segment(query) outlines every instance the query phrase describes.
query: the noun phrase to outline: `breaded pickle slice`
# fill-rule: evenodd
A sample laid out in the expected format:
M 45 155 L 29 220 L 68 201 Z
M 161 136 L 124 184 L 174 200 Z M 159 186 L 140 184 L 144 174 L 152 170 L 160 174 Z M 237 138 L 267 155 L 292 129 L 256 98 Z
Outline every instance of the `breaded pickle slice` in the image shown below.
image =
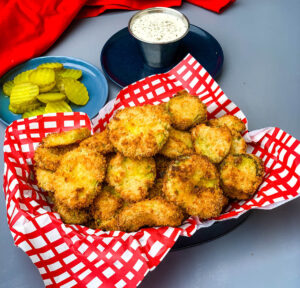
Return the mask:
M 84 127 L 85 128 L 79 128 L 63 132 L 57 133 L 48 134 L 43 140 L 42 142 L 44 146 L 45 147 L 49 147 L 62 146 L 72 144 L 81 141 L 85 139 L 91 135 L 91 133 L 89 129 Z
M 12 95 L 11 94 L 11 91 L 15 84 L 14 84 L 13 80 L 9 81 L 8 81 L 3 84 L 3 93 L 8 96 Z
M 53 83 L 55 83 L 55 73 L 53 69 L 46 68 L 42 68 L 40 69 L 36 69 L 32 71 L 29 75 L 29 82 L 37 85 L 40 87 L 47 86 Z
M 22 72 L 15 76 L 13 81 L 15 85 L 18 84 L 27 83 L 31 82 L 29 80 L 29 76 L 33 70 L 32 68 L 31 70 L 29 70 Z
M 69 69 L 65 68 L 65 69 L 60 70 L 56 72 L 58 78 L 71 78 L 76 80 L 80 79 L 82 75 L 82 71 L 81 70 L 73 69 Z
M 220 165 L 220 174 L 221 186 L 224 192 L 229 198 L 241 200 L 248 199 L 255 193 L 261 183 L 263 179 L 264 171 L 264 167 L 261 159 L 254 155 L 244 153 L 246 154 L 234 155 L 228 155 Z
M 17 107 L 29 105 L 35 101 L 38 94 L 39 94 L 39 90 L 38 86 L 30 83 L 25 83 L 21 84 L 16 84 L 12 89 L 10 99 L 10 104 L 16 108 Z
M 149 199 L 138 202 L 127 206 L 121 209 L 118 215 L 118 219 L 119 229 L 123 231 L 131 232 L 136 231 L 140 228 L 144 227 L 165 226 L 171 226 L 175 227 L 181 225 L 184 217 L 181 209 L 172 203 L 160 198 L 156 198 L 154 199 Z
M 247 146 L 246 142 L 239 132 L 233 131 L 231 131 L 232 137 L 232 142 L 229 154 L 241 154 L 246 153 Z
M 61 159 L 64 154 L 76 148 L 77 148 L 78 144 L 70 144 L 72 145 L 61 146 L 48 148 L 43 145 L 39 145 L 39 146 L 36 150 L 34 156 L 35 166 L 38 167 L 42 169 L 46 169 L 54 172 L 58 167 Z
M 37 167 L 35 170 L 37 182 L 38 186 L 44 190 L 47 191 L 53 192 L 54 190 L 53 183 L 55 180 L 53 171 L 52 171 Z
M 60 203 L 55 202 L 54 208 L 52 209 L 58 213 L 59 213 L 64 223 L 69 224 L 83 224 L 87 223 L 90 217 L 87 209 L 75 209 L 73 208 L 71 209 L 64 205 Z
M 145 157 L 150 157 L 156 154 L 163 146 L 166 142 L 169 136 L 170 122 L 170 118 L 168 114 L 162 106 L 145 105 L 143 106 L 138 106 L 124 109 L 118 111 L 108 125 L 110 139 L 114 147 L 123 154 L 128 157 L 138 158 Z
M 55 180 L 53 185 L 55 192 L 55 198 L 58 203 L 62 203 L 69 208 L 84 208 L 90 206 L 101 189 L 101 184 L 105 176 L 106 166 L 106 161 L 104 156 L 87 148 L 79 147 L 63 155 L 58 168 L 55 173 Z
M 235 131 L 240 133 L 244 131 L 246 128 L 244 122 L 235 116 L 231 115 L 225 115 L 219 118 L 209 120 L 209 124 L 212 126 L 227 126 L 231 131 Z
M 38 101 L 34 100 L 32 103 L 24 105 L 21 105 L 15 106 L 11 104 L 9 106 L 9 110 L 14 113 L 17 114 L 25 113 L 27 111 L 29 112 L 39 108 L 41 105 L 42 104 Z
M 193 154 L 194 155 L 184 156 L 179 159 L 172 162 L 168 169 L 164 179 L 163 191 L 166 199 L 175 203 L 186 211 L 188 215 L 198 216 L 203 219 L 206 219 L 219 216 L 222 210 L 223 200 L 223 193 L 219 186 L 219 174 L 216 167 L 204 156 Z
M 66 97 L 66 95 L 62 93 L 56 93 L 51 92 L 47 93 L 43 93 L 38 95 L 37 98 L 40 102 L 46 103 L 60 101 L 65 99 Z
M 192 138 L 194 143 L 194 147 L 197 154 L 203 155 L 207 157 L 214 163 L 220 163 L 226 156 L 229 153 L 232 141 L 231 131 L 226 127 L 212 127 L 205 124 L 200 124 L 191 130 Z
M 148 188 L 152 186 L 156 177 L 155 162 L 153 158 L 132 159 L 124 156 L 120 153 L 118 153 L 112 157 L 108 165 L 106 180 L 109 184 L 115 188 L 116 192 L 120 193 L 122 198 L 127 201 L 139 201 L 145 198 L 148 192 Z
M 48 68 L 56 70 L 54 71 L 61 70 L 63 68 L 63 64 L 58 62 L 48 62 L 50 63 L 45 63 L 41 64 L 36 68 L 40 69 L 43 68 Z
M 68 103 L 67 103 L 64 101 L 57 101 L 55 102 L 48 102 L 45 108 L 45 113 L 51 113 L 68 112 L 72 112 L 72 110 Z
M 186 130 L 197 125 L 198 124 L 206 121 L 207 117 L 207 109 L 205 104 L 201 102 L 201 100 L 196 96 L 191 95 L 186 91 L 184 90 L 179 92 L 172 98 L 167 102 L 166 106 L 171 118 L 172 125 L 176 128 L 180 130 Z
M 169 137 L 166 143 L 160 151 L 159 153 L 163 155 L 172 159 L 178 158 L 180 156 L 191 154 L 195 151 L 194 150 L 191 134 L 188 132 L 177 130 L 173 128 L 171 128 L 169 133 Z
M 104 186 L 99 194 L 94 201 L 91 207 L 91 212 L 93 217 L 95 221 L 95 225 L 97 229 L 108 230 L 118 230 L 116 215 L 118 210 L 122 207 L 123 201 L 120 196 L 114 190 L 113 186 Z
M 80 143 L 80 146 L 84 147 L 88 147 L 97 151 L 100 153 L 106 154 L 107 153 L 113 152 L 114 150 L 113 146 L 109 139 L 108 131 L 107 129 L 99 133 L 96 133 L 88 138 L 84 140 Z

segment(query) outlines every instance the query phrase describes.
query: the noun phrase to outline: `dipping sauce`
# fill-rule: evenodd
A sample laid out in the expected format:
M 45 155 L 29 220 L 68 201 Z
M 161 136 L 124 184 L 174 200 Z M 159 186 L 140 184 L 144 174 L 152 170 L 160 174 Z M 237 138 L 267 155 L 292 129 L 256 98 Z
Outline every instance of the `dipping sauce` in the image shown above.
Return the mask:
M 179 38 L 185 34 L 188 28 L 188 24 L 183 21 L 183 19 L 175 15 L 161 12 L 153 12 L 155 13 L 143 14 L 133 20 L 130 27 L 133 34 L 142 41 L 154 43 L 170 42 L 175 40 Z

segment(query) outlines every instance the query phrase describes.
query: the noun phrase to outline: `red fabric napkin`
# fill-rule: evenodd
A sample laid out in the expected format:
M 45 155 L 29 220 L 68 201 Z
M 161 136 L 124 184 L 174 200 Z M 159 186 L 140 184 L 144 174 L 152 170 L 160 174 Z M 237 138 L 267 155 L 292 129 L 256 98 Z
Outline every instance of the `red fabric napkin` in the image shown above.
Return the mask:
M 2 0 L 0 12 L 0 29 L 1 33 L 0 50 L 0 77 L 11 68 L 31 58 L 39 56 L 47 50 L 60 36 L 76 16 L 81 18 L 88 17 L 93 17 L 98 15 L 109 9 L 118 9 L 135 10 L 158 6 L 170 7 L 171 6 L 180 6 L 183 0 L 79 0 Z M 189 2 L 218 13 L 221 13 L 225 7 L 236 0 L 186 0 Z

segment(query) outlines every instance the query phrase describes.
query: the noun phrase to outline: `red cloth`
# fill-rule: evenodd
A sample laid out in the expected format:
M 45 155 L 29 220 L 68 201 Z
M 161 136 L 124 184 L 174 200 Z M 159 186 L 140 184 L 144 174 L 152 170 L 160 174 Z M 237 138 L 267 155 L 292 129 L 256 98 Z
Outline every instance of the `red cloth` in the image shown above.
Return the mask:
M 158 6 L 170 7 L 171 6 L 180 6 L 183 0 L 42 0 L 1 0 L 0 19 L 0 30 L 1 34 L 0 47 L 0 77 L 11 68 L 31 58 L 39 56 L 47 50 L 60 36 L 76 16 L 81 18 L 86 17 L 93 17 L 98 15 L 109 9 L 118 9 L 135 10 Z M 236 0 L 186 0 L 189 2 L 218 13 L 222 12 L 225 7 Z

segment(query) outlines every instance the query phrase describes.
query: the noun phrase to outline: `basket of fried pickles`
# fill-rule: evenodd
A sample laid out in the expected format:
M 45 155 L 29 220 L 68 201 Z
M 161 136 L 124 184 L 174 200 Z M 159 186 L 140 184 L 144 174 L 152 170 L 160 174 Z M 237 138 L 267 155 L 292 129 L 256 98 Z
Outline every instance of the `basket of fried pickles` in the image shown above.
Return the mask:
M 219 118 L 207 120 L 207 106 L 198 98 L 184 90 L 179 92 L 167 102 L 159 105 L 149 105 L 130 107 L 117 111 L 104 131 L 92 135 L 87 128 L 74 129 L 66 132 L 49 134 L 41 142 L 34 155 L 34 168 L 38 186 L 47 192 L 54 209 L 61 217 L 64 223 L 84 225 L 95 229 L 132 232 L 144 227 L 167 226 L 180 226 L 189 216 L 196 216 L 203 220 L 218 217 L 227 206 L 229 201 L 250 199 L 263 181 L 264 167 L 261 159 L 254 155 L 246 153 L 247 145 L 241 134 L 246 128 L 243 121 L 233 115 L 225 115 Z

